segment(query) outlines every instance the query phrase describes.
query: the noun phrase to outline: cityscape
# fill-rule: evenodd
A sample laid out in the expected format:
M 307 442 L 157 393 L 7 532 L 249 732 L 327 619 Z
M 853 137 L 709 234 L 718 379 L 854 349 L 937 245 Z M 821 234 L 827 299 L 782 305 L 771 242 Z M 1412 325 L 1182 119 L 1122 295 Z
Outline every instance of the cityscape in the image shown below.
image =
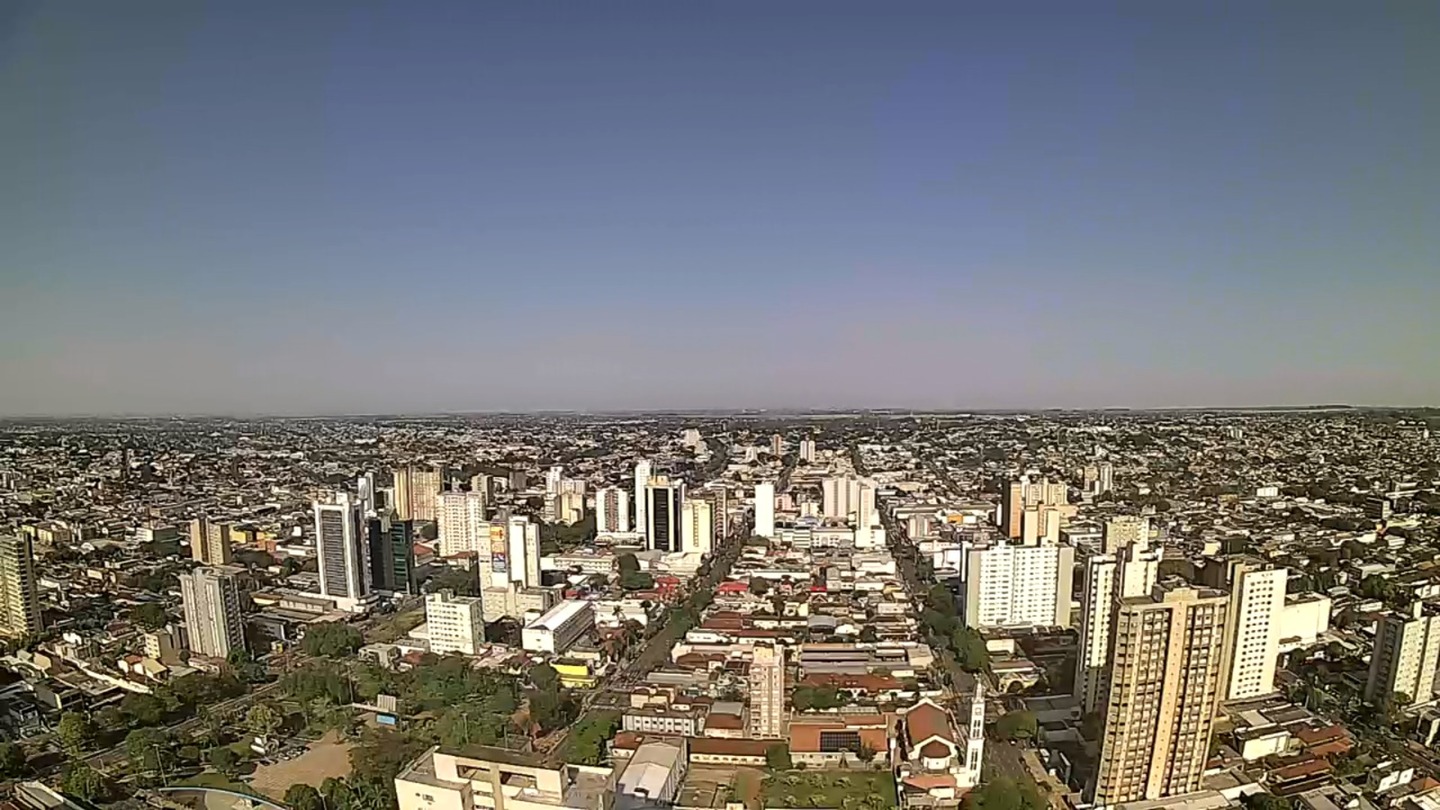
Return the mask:
M 1150 412 L 517 415 L 284 419 L 10 420 L 0 434 L 0 607 L 5 644 L 1 758 L 17 807 L 233 806 L 375 810 L 695 808 L 1429 807 L 1440 798 L 1440 571 L 1435 564 L 1440 495 L 1433 411 L 1322 409 Z

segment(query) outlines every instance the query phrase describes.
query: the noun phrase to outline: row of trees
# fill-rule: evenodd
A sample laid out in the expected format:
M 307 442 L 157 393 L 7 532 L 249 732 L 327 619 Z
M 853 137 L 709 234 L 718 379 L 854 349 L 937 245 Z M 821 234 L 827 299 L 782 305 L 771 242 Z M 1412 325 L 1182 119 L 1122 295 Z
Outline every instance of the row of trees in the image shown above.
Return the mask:
M 941 584 L 934 584 L 927 592 L 921 621 L 933 644 L 948 650 L 954 655 L 957 665 L 966 672 L 979 672 L 988 666 L 989 656 L 983 637 L 974 629 L 959 623 L 956 617 L 956 607 L 953 595 L 947 587 Z
M 56 726 L 57 740 L 68 755 L 76 756 L 97 744 L 112 743 L 127 731 L 163 726 L 194 716 L 200 709 L 244 694 L 249 687 L 230 670 L 219 674 L 193 673 L 157 687 L 154 694 L 129 694 L 116 705 L 102 708 L 92 716 L 82 712 L 68 711 L 62 714 Z

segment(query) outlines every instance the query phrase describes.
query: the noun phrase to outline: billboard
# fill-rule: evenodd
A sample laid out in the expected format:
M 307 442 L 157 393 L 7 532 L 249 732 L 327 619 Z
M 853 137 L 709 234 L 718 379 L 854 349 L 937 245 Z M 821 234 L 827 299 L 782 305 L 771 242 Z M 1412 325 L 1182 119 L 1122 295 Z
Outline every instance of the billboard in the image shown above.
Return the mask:
M 492 571 L 496 573 L 508 573 L 508 538 L 507 527 L 503 525 L 490 526 L 489 546 Z

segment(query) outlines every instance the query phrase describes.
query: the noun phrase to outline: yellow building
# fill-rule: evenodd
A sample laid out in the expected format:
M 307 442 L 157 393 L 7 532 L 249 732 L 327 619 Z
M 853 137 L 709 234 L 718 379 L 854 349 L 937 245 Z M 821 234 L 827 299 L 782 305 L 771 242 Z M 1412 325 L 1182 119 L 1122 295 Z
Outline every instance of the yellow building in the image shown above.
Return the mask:
M 598 677 L 589 663 L 582 661 L 557 661 L 551 664 L 559 676 L 563 686 L 570 688 L 594 688 L 598 683 Z

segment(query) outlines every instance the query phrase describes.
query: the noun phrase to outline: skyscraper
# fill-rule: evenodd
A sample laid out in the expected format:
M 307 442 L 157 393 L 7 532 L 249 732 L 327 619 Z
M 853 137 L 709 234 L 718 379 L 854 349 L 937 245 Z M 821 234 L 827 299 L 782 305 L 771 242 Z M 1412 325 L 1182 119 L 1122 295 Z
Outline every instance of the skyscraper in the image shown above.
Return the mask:
M 685 498 L 682 508 L 681 515 L 683 550 L 687 552 L 710 553 L 714 544 L 713 509 L 712 503 L 706 496 Z
M 35 635 L 42 631 L 42 624 L 37 581 L 34 568 L 32 539 L 27 536 L 7 536 L 0 536 L 0 636 L 18 638 Z
M 852 476 L 826 478 L 822 480 L 822 517 L 854 520 L 859 509 L 861 493 L 861 481 Z
M 441 556 L 446 557 L 458 554 L 481 551 L 489 537 L 489 524 L 486 518 L 487 502 L 483 493 L 471 491 L 452 491 L 439 494 L 437 501 L 438 550 Z
M 444 473 L 442 469 L 409 466 L 394 470 L 395 511 L 402 520 L 411 520 L 427 522 L 436 520 L 437 499 L 443 487 Z
M 775 533 L 775 491 L 773 482 L 762 482 L 756 484 L 754 488 L 754 535 L 767 538 L 773 537 Z
M 1378 621 L 1364 698 L 1373 702 L 1388 700 L 1396 693 L 1406 695 L 1413 704 L 1428 704 L 1434 701 L 1433 690 L 1440 653 L 1440 617 L 1434 607 L 1416 600 L 1408 612 L 1391 612 Z
M 785 729 L 785 648 L 779 645 L 757 644 L 753 646 L 752 660 L 749 672 L 750 737 L 757 739 L 770 739 L 783 737 Z
M 1163 549 L 1151 549 L 1144 540 L 1120 547 L 1117 554 L 1092 555 L 1087 559 L 1082 573 L 1079 648 L 1076 676 L 1075 694 L 1086 714 L 1097 710 L 1104 688 L 1104 680 L 1110 664 L 1113 615 L 1119 600 L 1144 596 L 1150 593 L 1156 583 L 1159 563 L 1163 558 Z
M 358 505 L 347 492 L 336 492 L 330 502 L 315 501 L 313 505 L 316 551 L 321 595 L 335 600 L 338 607 L 354 611 L 371 593 L 370 569 L 366 557 L 367 550 L 363 528 L 364 524 Z
M 189 649 L 194 653 L 202 656 L 224 659 L 233 651 L 245 647 L 238 588 L 234 576 L 214 568 L 199 568 L 192 572 L 179 575 Z
M 634 471 L 634 531 L 641 533 L 647 532 L 646 495 L 645 489 L 650 479 L 652 472 L 651 462 L 647 459 L 641 459 L 636 465 Z
M 509 580 L 525 587 L 537 587 L 541 584 L 539 526 L 525 516 L 512 516 L 508 522 L 508 545 L 509 557 L 508 562 Z
M 618 487 L 604 487 L 596 491 L 596 528 L 598 533 L 615 533 L 630 531 L 629 512 L 630 494 Z
M 1288 570 L 1284 568 L 1259 568 L 1244 566 L 1236 568 L 1232 578 L 1229 639 L 1230 665 L 1225 700 L 1237 700 L 1257 697 L 1273 692 L 1288 577 Z
M 190 542 L 192 558 L 203 565 L 224 565 L 232 562 L 231 533 L 231 524 L 222 522 L 213 522 L 205 518 L 197 518 L 190 522 Z
M 1161 799 L 1200 791 L 1217 707 L 1223 686 L 1224 634 L 1229 597 L 1223 592 L 1185 587 L 1157 588 L 1149 596 L 1121 599 L 1115 614 L 1111 671 L 1104 702 L 1105 719 L 1098 768 L 1088 796 L 1096 806 L 1109 807 L 1126 802 Z
M 371 582 L 374 589 L 401 594 L 414 594 L 414 541 L 413 522 L 400 520 L 392 513 L 369 518 L 367 522 L 367 533 Z
M 671 482 L 666 476 L 655 476 L 650 479 L 645 491 L 647 525 L 646 529 L 647 547 L 652 550 L 670 552 L 684 551 L 681 528 L 683 504 L 685 499 L 683 482 Z

